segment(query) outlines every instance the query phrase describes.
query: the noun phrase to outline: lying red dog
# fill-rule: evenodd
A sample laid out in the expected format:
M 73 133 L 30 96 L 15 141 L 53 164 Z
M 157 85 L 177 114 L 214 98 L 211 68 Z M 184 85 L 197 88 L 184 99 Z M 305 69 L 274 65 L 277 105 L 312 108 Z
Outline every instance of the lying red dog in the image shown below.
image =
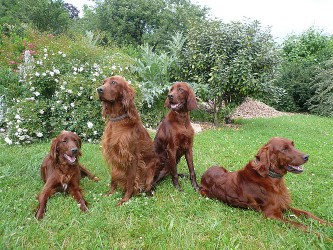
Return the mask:
M 301 152 L 296 149 L 293 142 L 287 139 L 275 137 L 260 149 L 256 156 L 256 160 L 251 160 L 245 167 L 238 171 L 230 172 L 222 167 L 211 167 L 204 173 L 201 179 L 200 191 L 202 195 L 222 201 L 232 206 L 244 208 L 250 208 L 263 213 L 266 217 L 283 221 L 294 225 L 307 232 L 308 227 L 298 222 L 292 221 L 283 217 L 283 211 L 290 210 L 297 216 L 303 215 L 316 220 L 320 223 L 328 223 L 309 212 L 297 209 L 290 206 L 291 202 L 283 177 L 288 172 L 297 174 L 303 172 L 301 165 L 308 161 L 308 155 Z
M 81 154 L 81 138 L 74 133 L 66 131 L 62 131 L 57 137 L 52 140 L 50 152 L 45 158 L 41 166 L 41 177 L 45 184 L 42 191 L 38 197 L 39 205 L 35 214 L 36 219 L 43 219 L 46 209 L 46 203 L 51 196 L 58 191 L 63 192 L 70 192 L 74 198 L 80 205 L 80 209 L 84 212 L 88 210 L 86 201 L 84 199 L 79 184 L 81 177 L 87 176 L 94 181 L 98 181 L 98 178 L 91 174 L 83 165 L 79 164 L 78 159 Z

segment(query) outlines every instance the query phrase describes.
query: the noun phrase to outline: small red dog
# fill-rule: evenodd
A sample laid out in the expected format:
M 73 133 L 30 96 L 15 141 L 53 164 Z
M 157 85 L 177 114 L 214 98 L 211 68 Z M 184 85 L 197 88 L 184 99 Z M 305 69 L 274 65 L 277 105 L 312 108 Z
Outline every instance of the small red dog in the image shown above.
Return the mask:
M 182 190 L 179 184 L 178 180 L 177 165 L 181 157 L 185 155 L 190 175 L 191 184 L 196 191 L 199 189 L 196 179 L 196 175 L 194 170 L 193 157 L 193 147 L 194 131 L 190 123 L 190 111 L 195 109 L 198 107 L 195 95 L 193 91 L 187 83 L 183 82 L 178 82 L 173 84 L 164 105 L 170 109 L 169 112 L 160 125 L 154 140 L 155 150 L 160 159 L 161 164 L 156 170 L 154 180 L 154 185 L 164 178 L 168 175 L 171 174 L 173 184 L 178 190 Z
M 317 217 L 311 213 L 291 207 L 291 199 L 288 193 L 283 177 L 288 172 L 297 174 L 303 172 L 301 165 L 308 161 L 308 155 L 301 152 L 296 149 L 293 142 L 285 138 L 274 137 L 265 145 L 261 148 L 255 157 L 255 160 L 251 160 L 245 167 L 238 171 L 230 172 L 222 167 L 211 167 L 204 173 L 201 179 L 200 191 L 202 195 L 220 200 L 232 206 L 244 208 L 251 208 L 262 213 L 268 218 L 284 221 L 302 229 L 307 232 L 308 227 L 298 222 L 292 221 L 283 217 L 283 212 L 290 210 L 297 216 L 303 215 L 316 220 L 320 223 L 326 223 L 331 224 Z
M 41 177 L 45 184 L 42 191 L 38 197 L 39 205 L 35 214 L 36 219 L 43 219 L 46 209 L 46 203 L 51 196 L 58 191 L 63 192 L 70 192 L 74 198 L 80 205 L 80 209 L 84 212 L 88 210 L 86 201 L 84 199 L 79 184 L 81 177 L 87 176 L 94 181 L 98 181 L 98 178 L 90 173 L 83 165 L 79 164 L 78 159 L 81 154 L 81 138 L 74 133 L 66 131 L 62 131 L 57 137 L 53 139 L 51 144 L 50 153 L 45 157 L 41 166 Z

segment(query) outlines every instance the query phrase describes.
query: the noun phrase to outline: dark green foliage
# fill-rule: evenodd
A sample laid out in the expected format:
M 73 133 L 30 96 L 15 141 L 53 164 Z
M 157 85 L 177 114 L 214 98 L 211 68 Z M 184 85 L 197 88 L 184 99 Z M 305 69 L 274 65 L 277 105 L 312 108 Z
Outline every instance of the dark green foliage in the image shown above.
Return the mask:
M 250 96 L 257 95 L 269 87 L 270 81 L 274 75 L 274 70 L 278 61 L 277 52 L 270 32 L 261 28 L 260 23 L 256 21 L 247 23 L 234 22 L 228 24 L 215 20 L 216 21 L 194 22 L 188 32 L 187 41 L 181 55 L 181 74 L 185 79 L 209 86 L 208 91 L 204 96 L 199 96 L 206 101 L 210 100 L 213 104 L 214 116 L 215 125 L 219 123 L 219 116 L 225 106 L 223 117 L 227 118 L 233 106 L 240 104 L 246 96 Z
M 64 6 L 63 0 L 8 0 L 1 0 L 0 4 L 1 8 L 0 17 L 0 24 L 4 24 L 6 23 L 11 25 L 16 24 L 24 23 L 32 26 L 36 28 L 40 31 L 44 31 L 49 32 L 54 34 L 58 34 L 63 32 L 67 30 L 70 24 L 70 15 L 68 11 Z
M 309 105 L 309 110 L 313 113 L 318 115 L 327 116 L 333 117 L 333 60 L 329 60 L 324 62 L 316 68 L 317 72 L 312 83 L 312 88 L 315 92 L 312 97 L 308 100 L 307 104 Z
M 332 38 L 313 28 L 311 28 L 300 35 L 294 35 L 289 37 L 282 45 L 282 55 L 283 59 L 279 75 L 276 82 L 276 86 L 280 87 L 286 91 L 286 95 L 277 104 L 271 103 L 278 109 L 286 111 L 303 112 L 308 112 L 312 110 L 309 106 L 309 100 L 315 94 L 316 90 L 313 86 L 313 81 L 317 74 L 318 68 L 322 67 L 322 63 L 333 56 Z
M 120 45 L 127 45 L 129 44 L 142 45 L 146 43 L 155 48 L 162 49 L 168 39 L 176 32 L 185 32 L 189 27 L 189 20 L 194 19 L 202 19 L 207 13 L 206 9 L 202 9 L 198 6 L 193 4 L 188 0 L 174 0 L 170 1 L 164 0 L 134 0 L 130 1 L 124 0 L 105 0 L 96 2 L 96 6 L 92 11 L 86 9 L 87 18 L 82 20 L 87 29 L 105 31 L 109 40 Z

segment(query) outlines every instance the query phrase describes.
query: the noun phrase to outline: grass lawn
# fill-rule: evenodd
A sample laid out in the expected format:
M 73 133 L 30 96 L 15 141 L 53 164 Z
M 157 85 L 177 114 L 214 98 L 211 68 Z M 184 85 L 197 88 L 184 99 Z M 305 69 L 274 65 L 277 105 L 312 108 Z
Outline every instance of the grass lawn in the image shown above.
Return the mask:
M 141 196 L 135 197 L 119 208 L 116 204 L 123 194 L 119 191 L 111 197 L 102 196 L 107 192 L 110 179 L 106 165 L 102 157 L 100 145 L 90 144 L 83 145 L 81 162 L 100 178 L 100 182 L 96 183 L 85 178 L 80 182 L 90 209 L 89 213 L 81 213 L 74 199 L 68 195 L 58 193 L 49 200 L 46 215 L 42 221 L 35 221 L 34 214 L 37 203 L 36 197 L 43 187 L 39 171 L 40 165 L 50 146 L 50 142 L 25 146 L 8 146 L 1 142 L 0 147 L 0 249 L 257 249 L 333 249 L 333 243 L 326 240 L 320 240 L 314 235 L 277 221 L 265 219 L 260 213 L 230 207 L 217 201 L 204 198 L 194 192 L 188 179 L 181 179 L 180 183 L 185 191 L 179 193 L 168 178 L 159 185 L 152 198 Z M 222 165 L 231 170 L 236 170 L 244 166 L 256 153 L 261 146 L 274 136 L 280 136 L 294 140 L 297 148 L 310 155 L 309 162 L 304 165 L 305 171 L 300 175 L 287 174 L 286 181 L 295 207 L 309 211 L 323 219 L 333 223 L 333 119 L 302 115 L 263 119 L 238 120 L 235 127 L 224 127 L 214 130 L 207 130 L 195 136 L 194 151 L 194 160 L 198 181 L 205 170 L 213 165 Z M 300 221 L 327 238 L 333 239 L 333 227 L 321 225 L 309 219 L 295 217 L 291 214 L 286 215 Z M 178 167 L 179 172 L 188 173 L 184 159 Z

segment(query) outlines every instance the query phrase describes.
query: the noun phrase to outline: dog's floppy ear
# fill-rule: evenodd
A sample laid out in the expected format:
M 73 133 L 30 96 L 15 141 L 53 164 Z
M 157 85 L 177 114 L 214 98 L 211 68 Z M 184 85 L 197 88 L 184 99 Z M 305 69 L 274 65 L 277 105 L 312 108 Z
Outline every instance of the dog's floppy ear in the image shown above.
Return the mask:
M 195 94 L 193 90 L 189 87 L 189 91 L 187 99 L 187 110 L 190 111 L 198 108 L 198 104 L 197 103 Z
M 57 160 L 58 152 L 57 150 L 58 144 L 59 141 L 57 137 L 56 137 L 54 138 L 53 138 L 51 142 L 50 153 L 49 153 L 52 160 L 55 161 Z
M 135 98 L 135 92 L 133 88 L 127 84 L 125 84 L 123 85 L 122 96 L 122 103 L 124 108 L 129 116 L 130 120 L 131 118 L 132 120 L 137 118 L 137 114 L 134 100 Z
M 270 147 L 269 145 L 265 145 L 260 149 L 255 157 L 256 157 L 256 161 L 257 165 L 254 168 L 261 176 L 266 177 L 268 176 L 270 164 L 271 164 L 270 153 Z

